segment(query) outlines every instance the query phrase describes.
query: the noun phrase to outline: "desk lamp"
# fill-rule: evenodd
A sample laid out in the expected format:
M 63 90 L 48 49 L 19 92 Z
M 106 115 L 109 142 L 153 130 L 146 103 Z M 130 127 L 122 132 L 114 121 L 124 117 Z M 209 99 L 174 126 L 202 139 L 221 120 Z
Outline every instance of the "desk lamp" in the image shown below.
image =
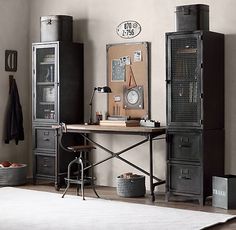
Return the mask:
M 90 101 L 89 105 L 90 107 L 89 123 L 87 124 L 93 124 L 92 115 L 92 105 L 94 96 L 96 91 L 100 93 L 110 93 L 112 92 L 110 88 L 111 87 L 105 86 L 103 87 L 94 87 L 92 95 Z

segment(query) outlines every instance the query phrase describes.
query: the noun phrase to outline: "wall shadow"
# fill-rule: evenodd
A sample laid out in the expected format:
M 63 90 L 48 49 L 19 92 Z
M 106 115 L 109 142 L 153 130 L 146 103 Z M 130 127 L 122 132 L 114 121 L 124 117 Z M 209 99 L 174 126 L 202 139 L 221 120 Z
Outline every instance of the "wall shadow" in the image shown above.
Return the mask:
M 236 94 L 236 34 L 226 34 L 225 37 L 225 174 L 231 173 L 232 174 L 236 174 L 235 162 L 236 160 L 236 140 L 235 142 L 236 136 L 236 100 L 235 102 Z
M 78 20 L 74 20 L 73 25 L 73 38 L 74 42 L 79 42 L 84 44 L 84 121 L 87 122 L 89 118 L 89 101 L 92 94 L 93 89 L 94 75 L 94 48 L 93 43 L 90 39 L 88 33 L 88 19 L 80 19 Z

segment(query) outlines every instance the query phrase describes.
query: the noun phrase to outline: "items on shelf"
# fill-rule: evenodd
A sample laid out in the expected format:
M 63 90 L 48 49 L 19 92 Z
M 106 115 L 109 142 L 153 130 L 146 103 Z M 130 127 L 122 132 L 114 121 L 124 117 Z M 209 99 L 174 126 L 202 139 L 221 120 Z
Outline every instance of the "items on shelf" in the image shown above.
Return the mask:
M 46 87 L 44 88 L 43 89 L 43 101 L 46 102 L 54 102 L 55 100 L 55 87 Z

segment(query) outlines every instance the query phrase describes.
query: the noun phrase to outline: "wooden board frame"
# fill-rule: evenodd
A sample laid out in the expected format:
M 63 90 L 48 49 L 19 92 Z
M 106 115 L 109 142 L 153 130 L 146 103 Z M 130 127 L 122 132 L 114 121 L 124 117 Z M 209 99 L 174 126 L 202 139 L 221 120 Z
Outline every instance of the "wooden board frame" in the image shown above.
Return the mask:
M 109 44 L 106 46 L 107 56 L 107 82 L 112 91 L 108 96 L 108 116 L 126 116 L 132 119 L 141 118 L 150 118 L 150 96 L 149 65 L 149 50 L 150 44 L 147 42 L 135 42 L 133 43 L 129 43 Z M 132 97 L 132 92 L 129 95 L 129 91 L 136 91 Z M 135 95 L 137 91 L 140 95 Z

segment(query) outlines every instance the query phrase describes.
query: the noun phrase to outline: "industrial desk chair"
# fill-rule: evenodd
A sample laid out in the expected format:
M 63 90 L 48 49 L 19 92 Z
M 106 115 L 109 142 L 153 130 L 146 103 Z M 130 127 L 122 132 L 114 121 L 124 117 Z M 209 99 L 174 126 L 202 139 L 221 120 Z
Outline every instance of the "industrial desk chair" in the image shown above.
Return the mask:
M 89 167 L 91 168 L 91 177 L 86 176 L 85 178 L 84 174 L 84 170 L 85 172 L 84 166 L 88 167 L 93 165 L 87 160 L 83 157 L 84 153 L 88 153 L 92 151 L 93 149 L 97 149 L 94 146 L 90 145 L 84 145 L 70 146 L 65 148 L 62 144 L 61 140 L 62 138 L 62 132 L 66 133 L 66 126 L 63 122 L 61 125 L 61 132 L 59 141 L 62 148 L 67 151 L 75 153 L 75 159 L 71 161 L 68 165 L 67 172 L 67 178 L 65 178 L 65 180 L 67 184 L 67 186 L 62 196 L 63 199 L 65 195 L 70 186 L 70 184 L 77 184 L 76 194 L 79 195 L 79 185 L 81 186 L 82 198 L 84 201 L 84 185 L 87 184 L 91 184 L 93 190 L 97 197 L 99 198 L 99 196 L 96 191 L 95 189 L 94 182 L 93 167 Z M 78 166 L 78 171 L 76 176 L 71 176 L 71 166 L 75 164 L 79 165 Z

